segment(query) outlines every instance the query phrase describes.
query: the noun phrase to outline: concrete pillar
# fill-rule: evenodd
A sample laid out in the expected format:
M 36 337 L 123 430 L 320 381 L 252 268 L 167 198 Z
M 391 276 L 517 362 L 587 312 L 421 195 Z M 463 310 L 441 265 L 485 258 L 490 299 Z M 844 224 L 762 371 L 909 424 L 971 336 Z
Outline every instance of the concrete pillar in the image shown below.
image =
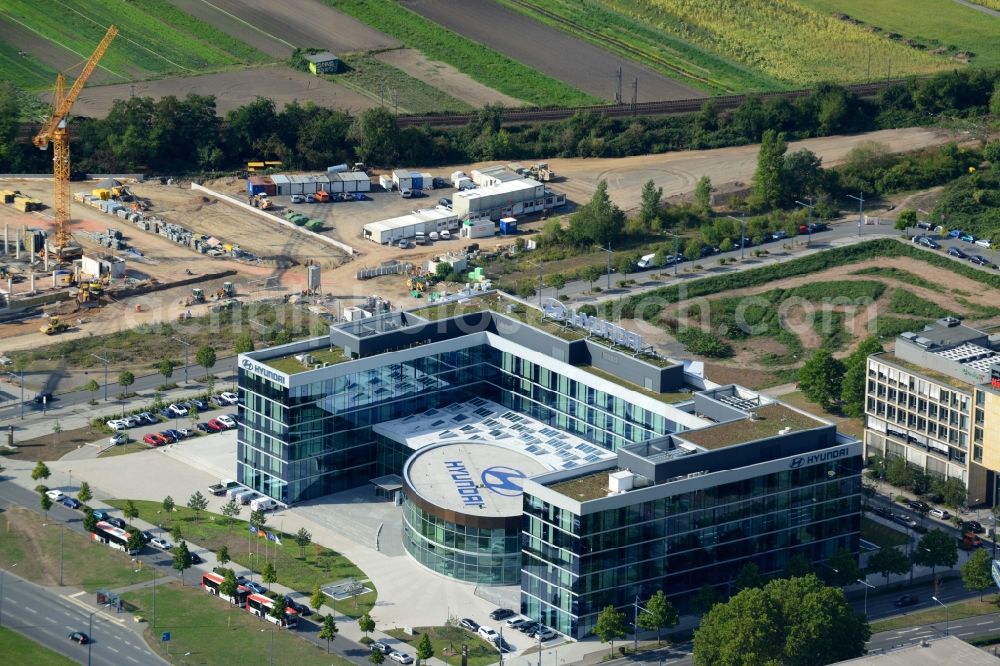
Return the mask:
M 43 243 L 44 271 L 47 272 L 49 271 L 49 252 L 48 248 L 47 239 Z
M 35 292 L 35 274 L 33 271 L 30 275 L 30 293 L 34 294 Z
M 12 303 L 13 291 L 13 283 L 12 278 L 8 278 L 7 290 L 8 294 L 8 304 Z
M 9 225 L 5 223 L 4 230 L 4 245 L 3 254 L 6 256 L 8 253 L 8 237 Z
M 52 279 L 52 288 L 54 288 L 57 286 L 56 281 L 56 273 L 54 270 L 51 275 Z

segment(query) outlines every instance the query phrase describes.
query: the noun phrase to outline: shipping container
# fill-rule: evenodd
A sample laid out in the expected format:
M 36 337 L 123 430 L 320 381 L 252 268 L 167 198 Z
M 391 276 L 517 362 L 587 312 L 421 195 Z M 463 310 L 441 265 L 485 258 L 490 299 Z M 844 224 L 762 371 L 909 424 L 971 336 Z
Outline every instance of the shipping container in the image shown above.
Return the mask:
M 387 191 L 393 191 L 395 184 L 391 176 L 387 175 L 379 175 L 379 183 L 381 187 Z
M 350 171 L 350 167 L 345 163 L 337 165 L 328 167 L 327 170 L 328 173 L 342 173 Z

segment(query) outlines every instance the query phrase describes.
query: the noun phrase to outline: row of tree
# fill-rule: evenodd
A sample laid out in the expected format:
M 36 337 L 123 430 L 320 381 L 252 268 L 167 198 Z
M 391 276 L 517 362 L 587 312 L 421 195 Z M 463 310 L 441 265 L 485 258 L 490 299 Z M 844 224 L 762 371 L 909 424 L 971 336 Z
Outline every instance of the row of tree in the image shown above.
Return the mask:
M 887 88 L 874 100 L 863 99 L 836 85 L 820 85 L 809 95 L 792 101 L 785 98 L 763 99 L 751 96 L 734 111 L 721 111 L 709 99 L 700 112 L 673 117 L 613 119 L 583 112 L 561 122 L 512 127 L 501 127 L 502 107 L 485 107 L 463 128 L 400 127 L 388 109 L 376 108 L 352 117 L 344 112 L 293 102 L 278 110 L 272 100 L 260 98 L 219 118 L 214 96 L 190 95 L 181 100 L 171 96 L 157 100 L 141 97 L 117 100 L 105 119 L 79 119 L 73 123 L 74 165 L 78 170 L 111 172 L 194 173 L 238 168 L 248 159 L 282 160 L 288 168 L 317 169 L 355 158 L 381 166 L 445 164 L 494 159 L 531 159 L 542 155 L 565 157 L 610 157 L 737 145 L 761 141 L 768 129 L 785 133 L 791 139 L 922 124 L 930 117 L 1000 114 L 999 71 L 966 68 Z M 0 92 L 0 172 L 41 172 L 51 168 L 50 158 L 17 139 L 22 110 L 18 93 L 9 82 Z

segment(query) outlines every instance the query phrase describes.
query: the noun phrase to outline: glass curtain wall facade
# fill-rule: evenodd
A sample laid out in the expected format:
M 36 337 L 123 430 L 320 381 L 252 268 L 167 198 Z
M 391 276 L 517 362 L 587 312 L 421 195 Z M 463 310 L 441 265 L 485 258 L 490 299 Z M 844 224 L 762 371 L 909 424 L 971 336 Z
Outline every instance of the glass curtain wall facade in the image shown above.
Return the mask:
M 598 614 L 607 604 L 622 608 L 662 589 L 683 613 L 692 594 L 707 583 L 726 595 L 738 571 L 749 562 L 757 563 L 764 575 L 781 573 L 788 559 L 800 553 L 813 562 L 821 562 L 841 548 L 858 552 L 860 525 L 861 460 L 859 456 L 838 462 L 778 472 L 692 492 L 669 495 L 669 483 L 662 486 L 666 496 L 617 509 L 577 515 L 526 493 L 521 605 L 522 613 L 576 639 L 591 633 Z
M 481 396 L 613 450 L 623 445 L 678 431 L 677 424 L 661 415 L 636 406 L 612 393 L 600 391 L 511 353 L 481 344 L 461 350 L 437 353 L 406 361 L 394 361 L 394 353 L 385 353 L 385 364 L 377 368 L 335 376 L 351 363 L 306 372 L 317 380 L 289 389 L 260 376 L 240 370 L 241 411 L 236 480 L 284 503 L 294 503 L 363 485 L 378 474 L 399 473 L 402 469 L 379 469 L 376 439 L 371 426 L 432 408 Z

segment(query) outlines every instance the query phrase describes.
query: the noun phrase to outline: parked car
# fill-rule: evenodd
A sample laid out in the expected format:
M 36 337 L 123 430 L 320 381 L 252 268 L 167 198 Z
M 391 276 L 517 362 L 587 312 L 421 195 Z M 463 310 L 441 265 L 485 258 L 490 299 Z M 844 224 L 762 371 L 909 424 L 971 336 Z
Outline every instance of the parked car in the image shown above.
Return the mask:
M 152 414 L 148 412 L 143 412 L 137 415 L 141 419 L 146 423 L 151 425 L 159 422 L 158 418 Z
M 788 238 L 788 233 L 782 230 L 777 231 L 771 234 L 771 238 L 776 241 Z
M 168 406 L 168 410 L 176 417 L 180 417 L 188 415 L 188 409 L 180 404 L 175 403 Z
M 372 651 L 376 651 L 388 655 L 393 651 L 391 647 L 387 643 L 380 641 L 374 641 L 370 646 Z
M 213 432 L 209 427 L 206 422 L 200 422 L 195 425 L 196 430 L 204 433 L 208 433 Z
M 256 594 L 266 595 L 268 589 L 259 583 L 249 581 L 244 584 L 247 589 Z
M 459 626 L 463 628 L 473 632 L 477 632 L 480 626 L 477 622 L 469 618 L 462 618 L 459 622 Z
M 477 631 L 478 634 L 487 641 L 492 643 L 495 639 L 499 637 L 498 633 L 490 627 L 485 625 L 481 625 Z
M 550 628 L 546 627 L 540 627 L 534 631 L 531 635 L 531 637 L 537 640 L 546 641 L 553 639 L 557 636 L 556 632 Z
M 401 664 L 407 665 L 413 663 L 414 660 L 413 657 L 407 654 L 396 651 L 392 651 L 389 655 L 389 658 Z
M 352 194 L 355 201 L 367 201 L 368 197 L 365 193 L 361 192 L 356 192 Z M 350 197 L 352 193 L 343 193 Z M 349 198 L 345 200 L 350 200 Z
M 164 431 L 163 435 L 164 434 L 171 438 L 175 441 L 178 441 L 185 438 L 185 436 L 181 431 L 173 429 L 169 429 Z
M 920 600 L 914 595 L 909 594 L 905 594 L 896 599 L 895 604 L 896 607 L 904 607 L 916 604 Z
M 829 230 L 829 225 L 821 222 L 809 224 L 808 230 L 812 233 L 822 232 Z
M 982 266 L 992 266 L 992 264 L 989 260 L 984 257 L 980 255 L 974 255 L 968 258 L 973 263 Z
M 124 430 L 128 428 L 128 424 L 124 421 L 119 419 L 113 419 L 106 422 L 106 426 L 110 429 L 114 431 L 120 431 Z
M 172 544 L 166 540 L 159 537 L 155 537 L 150 540 L 149 544 L 153 546 L 162 550 L 168 550 L 172 548 Z
M 910 508 L 921 513 L 925 513 L 929 511 L 931 507 L 926 503 L 922 501 L 916 500 L 910 500 L 905 504 Z
M 438 200 L 438 205 L 448 208 L 452 208 L 452 203 L 451 199 L 445 197 Z
M 917 526 L 917 521 L 904 515 L 895 514 L 892 516 L 892 520 L 900 524 L 910 528 L 913 528 Z
M 537 629 L 540 624 L 536 621 L 529 621 L 516 628 L 521 632 L 529 635 Z
M 520 617 L 512 617 L 506 621 L 507 627 L 515 629 L 526 623 L 530 622 L 530 620 L 526 618 Z
M 90 639 L 86 633 L 77 631 L 69 634 L 69 639 L 74 642 L 76 642 L 81 645 L 85 645 L 89 643 Z
M 123 418 L 122 420 L 126 422 L 129 427 L 136 427 L 143 424 L 144 420 L 137 415 L 131 415 Z
M 178 440 L 170 434 L 169 435 L 170 431 L 164 431 L 157 433 L 159 437 L 167 443 L 174 443 Z
M 104 521 L 111 525 L 120 529 L 124 529 L 128 526 L 126 522 L 120 518 L 113 516 L 108 516 Z
M 92 510 L 92 514 L 96 520 L 101 521 L 105 521 L 108 517 L 107 512 L 102 510 Z
M 41 392 L 35 395 L 34 402 L 37 404 L 51 404 L 53 400 L 53 394 L 50 392 Z
M 975 239 L 975 245 L 988 249 L 992 249 L 992 242 L 988 239 Z
M 311 609 L 306 605 L 295 600 L 291 597 L 285 594 L 284 600 L 287 607 L 292 609 L 297 612 L 301 616 L 311 616 Z
M 953 230 L 949 232 L 949 237 L 954 238 L 958 238 L 964 234 L 964 232 L 960 230 Z
M 200 411 L 204 411 L 210 409 L 210 405 L 207 401 L 199 399 L 194 399 L 189 402 Z
M 192 564 L 200 564 L 204 562 L 200 555 L 192 551 L 190 554 Z
M 226 426 L 220 422 L 216 419 L 211 419 L 206 424 L 208 428 L 211 432 L 219 432 L 227 430 Z
M 940 249 L 941 245 L 935 241 L 925 236 L 920 236 L 919 239 L 919 244 L 931 249 Z
M 81 502 L 73 497 L 65 496 L 61 500 L 62 504 L 72 509 L 79 509 L 81 506 Z
M 398 243 L 398 247 L 401 249 L 409 249 L 411 246 L 411 242 L 407 239 L 401 239 Z
M 168 408 L 164 408 L 159 410 L 158 414 L 164 418 L 168 420 L 175 418 L 175 416 Z
M 878 505 L 873 505 L 870 510 L 876 514 L 886 518 L 891 518 L 893 514 L 888 508 Z
M 299 204 L 304 203 L 305 199 L 301 194 L 295 194 L 290 196 L 290 203 L 295 204 Z
M 233 405 L 237 404 L 238 400 L 238 396 L 234 393 L 230 392 L 224 392 L 219 394 L 220 404 L 225 405 Z
M 167 443 L 157 434 L 155 433 L 149 433 L 144 435 L 142 441 L 146 444 L 152 446 L 160 446 Z
M 194 430 L 187 428 L 182 428 L 178 430 L 182 437 L 187 438 L 194 436 L 196 434 Z
M 130 440 L 127 434 L 123 432 L 117 432 L 109 438 L 109 442 L 112 446 L 125 444 Z
M 47 490 L 45 494 L 54 501 L 61 501 L 65 495 L 62 491 L 55 489 Z
M 981 524 L 977 521 L 973 520 L 974 521 L 964 521 L 962 524 L 962 529 L 967 531 L 971 531 L 977 534 L 985 533 L 985 530 Z
M 951 516 L 950 512 L 944 509 L 937 508 L 933 508 L 928 512 L 930 516 L 943 520 L 949 520 Z
M 143 537 L 144 540 L 147 544 L 151 542 L 154 537 L 154 536 L 151 532 L 147 531 L 142 531 L 141 533 Z
M 223 424 L 227 428 L 231 429 L 236 427 L 236 421 L 227 415 L 221 415 L 217 417 L 216 416 L 216 420 Z
M 975 237 L 970 234 L 963 234 L 958 238 L 961 240 L 965 242 L 971 243 L 975 243 L 976 240 Z
M 316 197 L 312 194 L 306 194 L 305 197 L 305 203 L 315 203 L 316 201 Z
M 515 615 L 516 614 L 513 610 L 505 608 L 498 608 L 490 613 L 489 617 L 494 620 L 502 620 Z
M 968 258 L 968 255 L 963 251 L 959 248 L 953 246 L 948 249 L 947 253 L 952 256 L 962 259 Z

